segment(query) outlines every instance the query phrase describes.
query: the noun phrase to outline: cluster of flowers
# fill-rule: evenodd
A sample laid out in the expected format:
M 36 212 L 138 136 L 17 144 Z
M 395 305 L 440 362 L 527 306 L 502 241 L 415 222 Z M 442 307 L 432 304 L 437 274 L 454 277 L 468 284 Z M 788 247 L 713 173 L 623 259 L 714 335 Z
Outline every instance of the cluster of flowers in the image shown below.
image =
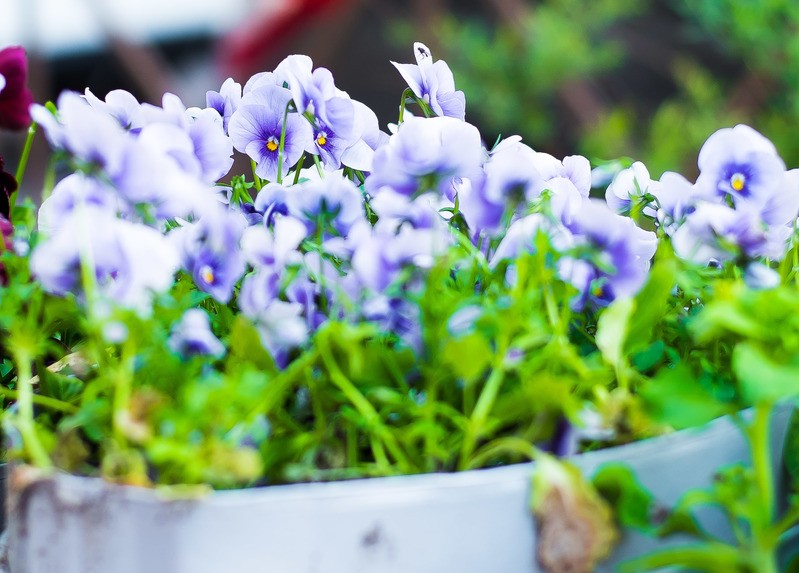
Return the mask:
M 698 158 L 699 176 L 693 184 L 677 173 L 665 172 L 658 181 L 652 181 L 645 166 L 639 162 L 619 174 L 608 188 L 606 194 L 607 204 L 618 213 L 640 212 L 671 238 L 674 249 L 681 258 L 703 265 L 734 261 L 745 267 L 751 286 L 775 286 L 779 280 L 778 274 L 765 264 L 764 260 L 780 261 L 790 246 L 799 210 L 799 169 L 788 170 L 771 142 L 747 125 L 718 130 L 704 144 Z
M 330 72 L 303 56 L 289 56 L 274 71 L 254 75 L 243 87 L 229 78 L 218 92 L 207 93 L 207 107 L 187 109 L 175 95 L 166 94 L 161 107 L 140 103 L 128 92 L 114 91 L 102 100 L 91 94 L 62 93 L 55 112 L 35 105 L 31 114 L 45 129 L 50 144 L 70 158 L 75 171 L 60 181 L 40 209 L 40 229 L 44 237 L 32 255 L 32 270 L 47 290 L 60 296 L 72 292 L 88 303 L 102 299 L 147 313 L 153 294 L 169 290 L 179 272 L 221 304 L 234 302 L 258 327 L 264 345 L 281 365 L 328 318 L 375 322 L 414 346 L 419 345 L 417 311 L 406 294 L 418 284 L 419 273 L 464 238 L 493 268 L 507 263 L 507 279 L 514 281 L 514 259 L 534 249 L 541 232 L 559 253 L 557 272 L 577 289 L 574 308 L 596 308 L 641 289 L 661 234 L 671 236 L 679 256 L 705 263 L 739 257 L 777 259 L 784 255 L 799 205 L 795 172 L 788 172 L 771 144 L 750 128 L 740 126 L 713 134 L 699 155 L 700 176 L 695 185 L 670 172 L 655 183 L 641 163 L 619 173 L 607 189 L 606 201 L 590 198 L 592 172 L 588 159 L 576 155 L 559 160 L 510 137 L 488 150 L 475 127 L 465 121 L 465 101 L 444 61 L 434 61 L 424 44 L 414 45 L 417 64 L 396 64 L 425 118 L 402 111 L 399 124 L 384 134 L 373 111 L 337 88 Z M 191 311 L 173 331 L 173 348 L 185 353 L 223 354 L 203 311 Z M 235 150 L 250 157 L 254 184 L 237 175 L 228 180 Z M 650 231 L 635 222 L 648 217 Z

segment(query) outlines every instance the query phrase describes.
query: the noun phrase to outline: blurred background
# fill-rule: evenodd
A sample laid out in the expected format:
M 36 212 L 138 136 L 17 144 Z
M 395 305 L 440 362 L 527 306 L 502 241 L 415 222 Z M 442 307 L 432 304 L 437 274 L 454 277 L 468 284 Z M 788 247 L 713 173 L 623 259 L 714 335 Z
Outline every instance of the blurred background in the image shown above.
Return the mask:
M 794 135 L 799 122 L 799 1 L 782 0 L 225 0 L 3 0 L 0 46 L 21 44 L 29 51 L 32 89 L 37 102 L 53 101 L 61 90 L 90 88 L 99 97 L 116 88 L 128 89 L 141 100 L 159 104 L 165 90 L 178 94 L 188 106 L 204 105 L 205 93 L 230 76 L 243 83 L 252 73 L 271 69 L 289 53 L 305 53 L 333 72 L 338 86 L 374 109 L 383 125 L 395 120 L 404 82 L 388 61 L 413 62 L 412 41 L 423 41 L 453 68 L 457 87 L 467 93 L 467 120 L 478 125 L 489 145 L 499 136 L 520 134 L 533 148 L 560 156 L 582 152 L 594 161 L 624 156 L 644 161 L 655 178 L 666 169 L 693 174 L 699 146 L 715 129 L 745 121 L 773 140 L 789 166 L 799 165 L 799 139 Z M 44 139 L 38 138 L 25 186 L 29 191 L 42 183 L 35 176 L 47 160 Z M 25 134 L 0 134 L 0 154 L 14 167 Z

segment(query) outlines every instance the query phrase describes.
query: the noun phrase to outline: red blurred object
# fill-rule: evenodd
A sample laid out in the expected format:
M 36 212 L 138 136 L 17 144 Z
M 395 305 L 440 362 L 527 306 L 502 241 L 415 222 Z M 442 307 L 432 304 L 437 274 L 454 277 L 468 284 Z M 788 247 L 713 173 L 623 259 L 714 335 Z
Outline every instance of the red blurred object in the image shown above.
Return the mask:
M 264 62 L 279 53 L 280 49 L 306 26 L 352 4 L 354 0 L 284 0 L 283 4 L 278 10 L 255 14 L 252 18 L 222 39 L 220 46 L 220 66 L 225 72 L 239 78 L 245 78 L 262 69 Z
M 28 64 L 25 51 L 20 45 L 0 50 L 0 73 L 4 78 L 6 84 L 0 93 L 0 127 L 13 130 L 19 130 L 27 128 L 31 123 L 29 108 L 32 102 L 32 95 L 27 86 L 28 72 Z

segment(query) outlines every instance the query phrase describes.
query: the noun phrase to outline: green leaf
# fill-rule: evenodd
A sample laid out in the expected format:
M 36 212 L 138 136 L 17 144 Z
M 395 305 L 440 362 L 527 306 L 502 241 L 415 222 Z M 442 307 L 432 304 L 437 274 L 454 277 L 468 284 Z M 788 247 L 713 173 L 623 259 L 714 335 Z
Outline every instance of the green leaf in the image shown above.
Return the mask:
M 253 365 L 260 370 L 273 373 L 277 371 L 273 358 L 261 343 L 260 336 L 255 326 L 242 316 L 238 316 L 232 324 L 228 346 L 230 350 L 230 358 L 235 359 L 243 363 L 248 363 Z
M 491 348 L 483 336 L 478 333 L 473 333 L 461 338 L 449 340 L 444 347 L 444 362 L 452 368 L 456 376 L 469 383 L 475 381 L 486 369 L 490 364 L 493 353 Z
M 604 312 L 600 317 L 597 324 L 596 343 L 604 359 L 613 367 L 618 368 L 624 364 L 624 349 L 629 330 L 630 320 L 636 309 L 635 301 L 630 298 L 621 298 L 615 300 Z
M 728 412 L 729 406 L 705 391 L 687 368 L 681 365 L 675 367 L 661 369 L 655 377 L 649 381 L 639 390 L 647 411 L 654 421 L 672 426 L 677 429 L 701 425 Z
M 799 485 L 799 409 L 793 412 L 790 420 L 786 436 L 783 453 L 783 458 L 785 467 L 792 480 L 794 489 Z
M 613 508 L 617 519 L 623 527 L 629 527 L 647 533 L 652 533 L 655 528 L 651 522 L 652 511 L 655 501 L 651 493 L 638 481 L 630 467 L 617 461 L 601 465 L 592 479 L 594 485 L 602 496 Z
M 732 359 L 732 368 L 740 384 L 742 394 L 749 404 L 763 401 L 773 402 L 788 398 L 799 394 L 799 364 L 780 364 L 774 361 L 758 346 L 750 342 L 741 342 L 734 349 Z
M 624 348 L 626 353 L 631 354 L 647 346 L 652 339 L 654 330 L 656 326 L 670 310 L 670 302 L 673 298 L 672 292 L 676 283 L 678 266 L 672 254 L 662 249 L 658 252 L 658 260 L 651 270 L 649 278 L 644 286 L 635 298 L 635 307 L 630 319 Z

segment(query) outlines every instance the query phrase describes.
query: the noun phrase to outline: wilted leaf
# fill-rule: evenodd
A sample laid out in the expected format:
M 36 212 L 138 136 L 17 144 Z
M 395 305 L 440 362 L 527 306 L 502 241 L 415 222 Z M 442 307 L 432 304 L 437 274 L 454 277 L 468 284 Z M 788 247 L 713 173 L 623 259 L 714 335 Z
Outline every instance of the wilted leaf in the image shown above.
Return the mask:
M 542 456 L 537 459 L 532 482 L 532 495 L 531 506 L 536 519 L 537 543 L 537 559 L 541 566 L 550 573 L 590 573 L 600 561 L 609 555 L 618 539 L 618 533 L 610 506 L 581 474 L 579 469 L 567 462 L 559 461 L 550 456 Z

